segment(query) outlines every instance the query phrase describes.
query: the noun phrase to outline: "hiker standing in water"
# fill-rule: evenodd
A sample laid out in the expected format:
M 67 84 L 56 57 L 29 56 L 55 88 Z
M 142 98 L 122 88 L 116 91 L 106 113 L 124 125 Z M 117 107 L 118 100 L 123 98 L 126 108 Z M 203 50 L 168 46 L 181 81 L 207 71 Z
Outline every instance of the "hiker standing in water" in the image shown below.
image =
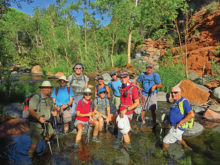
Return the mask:
M 131 130 L 129 122 L 132 120 L 133 114 L 134 109 L 138 106 L 139 106 L 140 102 L 138 93 L 138 89 L 133 83 L 129 81 L 129 76 L 127 72 L 124 72 L 120 74 L 120 78 L 122 83 L 121 97 L 121 101 L 119 110 L 119 114 L 116 120 L 119 130 L 123 135 L 123 139 L 125 143 L 126 146 L 125 147 L 129 150 L 131 149 L 130 138 L 128 132 Z M 119 122 L 122 121 L 124 122 Z
M 59 87 L 55 88 L 54 89 L 52 93 L 53 103 L 54 101 L 55 108 L 57 111 L 57 118 L 59 122 L 61 117 L 63 120 L 61 124 L 64 124 L 64 133 L 67 133 L 69 130 L 69 124 L 72 120 L 72 117 L 70 109 L 73 101 L 73 97 L 74 95 L 71 88 L 66 85 L 68 81 L 66 78 L 66 76 L 60 76 L 59 80 L 58 78 Z
M 52 136 L 54 132 L 54 131 L 51 124 L 47 122 L 51 116 L 51 112 L 53 115 L 54 105 L 52 100 L 50 97 L 52 87 L 50 82 L 48 81 L 43 81 L 40 87 L 39 85 L 40 90 L 40 94 L 36 94 L 30 99 L 29 104 L 29 123 L 30 129 L 31 145 L 28 152 L 29 156 L 32 157 L 35 152 L 38 142 L 44 138 L 44 140 L 48 141 Z M 44 131 L 47 128 L 44 128 L 45 122 L 48 124 L 47 130 L 48 132 L 46 133 L 50 136 L 45 137 L 45 135 L 43 135 Z
M 152 72 L 154 71 L 154 67 L 153 64 L 148 64 L 146 67 L 146 72 L 142 72 L 139 76 L 136 82 L 136 83 L 139 87 L 140 91 L 141 90 L 144 97 L 144 104 L 142 112 L 142 119 L 143 125 L 145 122 L 145 114 L 147 110 L 149 110 L 151 111 L 152 121 L 152 126 L 154 127 L 156 124 L 156 112 L 155 112 L 157 108 L 157 88 L 161 88 L 162 86 L 161 80 L 159 74 Z M 142 87 L 140 87 L 140 83 L 142 83 Z

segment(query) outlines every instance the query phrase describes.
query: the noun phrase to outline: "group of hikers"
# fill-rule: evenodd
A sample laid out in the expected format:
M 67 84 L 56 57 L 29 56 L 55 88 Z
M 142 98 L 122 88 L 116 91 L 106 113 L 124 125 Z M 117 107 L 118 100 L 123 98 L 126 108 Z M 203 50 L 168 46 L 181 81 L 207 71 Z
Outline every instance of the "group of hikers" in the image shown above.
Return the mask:
M 58 80 L 59 86 L 53 89 L 53 87 L 49 81 L 43 81 L 40 87 L 40 94 L 36 94 L 30 99 L 29 106 L 29 117 L 30 129 L 31 145 L 28 153 L 31 158 L 35 152 L 38 143 L 43 137 L 47 142 L 54 134 L 54 129 L 57 125 L 53 123 L 63 123 L 63 132 L 68 134 L 72 121 L 77 131 L 74 147 L 77 150 L 83 134 L 83 129 L 88 128 L 93 128 L 92 137 L 91 141 L 99 143 L 98 134 L 108 125 L 112 124 L 117 135 L 116 141 L 120 142 L 123 138 L 125 149 L 130 150 L 131 148 L 130 131 L 132 130 L 131 121 L 137 107 L 141 107 L 141 116 L 142 124 L 145 124 L 145 115 L 147 110 L 151 110 L 152 122 L 152 126 L 156 126 L 157 94 L 157 88 L 161 88 L 162 86 L 161 80 L 159 74 L 154 72 L 154 66 L 151 64 L 147 64 L 146 70 L 140 74 L 135 83 L 131 82 L 127 72 L 122 72 L 118 75 L 116 71 L 110 71 L 111 81 L 107 84 L 104 83 L 104 78 L 100 75 L 96 77 L 97 83 L 94 92 L 95 100 L 91 98 L 93 93 L 88 83 L 89 79 L 83 72 L 84 69 L 83 64 L 79 63 L 73 67 L 73 72 L 67 79 L 66 76 L 61 76 Z M 170 143 L 175 143 L 178 139 L 184 147 L 189 148 L 186 143 L 182 138 L 183 133 L 187 127 L 189 121 L 193 119 L 195 115 L 188 101 L 181 96 L 181 89 L 176 86 L 171 89 L 171 95 L 174 101 L 174 105 L 171 107 L 169 118 L 171 126 L 170 130 L 163 140 L 163 146 L 162 150 L 165 152 Z M 111 111 L 110 104 L 113 104 L 115 111 Z M 47 133 L 45 133 L 45 129 L 47 129 Z M 52 120 L 54 122 L 47 122 Z

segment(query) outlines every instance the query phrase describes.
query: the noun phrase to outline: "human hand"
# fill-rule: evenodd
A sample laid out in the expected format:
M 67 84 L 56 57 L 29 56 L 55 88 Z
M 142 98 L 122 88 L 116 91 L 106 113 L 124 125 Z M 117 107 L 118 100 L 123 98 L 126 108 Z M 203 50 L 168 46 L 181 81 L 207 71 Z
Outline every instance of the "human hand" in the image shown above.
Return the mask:
M 156 89 L 157 85 L 153 85 L 151 88 L 151 92 L 152 92 Z
M 46 120 L 44 116 L 40 116 L 39 119 L 40 124 L 41 123 L 45 123 Z

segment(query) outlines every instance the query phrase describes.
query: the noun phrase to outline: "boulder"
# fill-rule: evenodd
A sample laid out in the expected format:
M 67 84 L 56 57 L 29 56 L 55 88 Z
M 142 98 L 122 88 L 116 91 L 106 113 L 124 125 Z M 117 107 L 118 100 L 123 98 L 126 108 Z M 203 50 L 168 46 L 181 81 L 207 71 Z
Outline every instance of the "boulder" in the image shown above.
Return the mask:
M 196 113 L 204 112 L 206 109 L 204 107 L 198 106 L 193 106 L 193 109 L 195 112 Z
M 218 87 L 214 89 L 213 95 L 216 99 L 220 100 L 220 87 Z
M 189 100 L 189 101 L 191 104 L 200 105 L 206 104 L 210 95 L 210 93 L 206 91 L 205 90 L 200 88 L 194 83 L 190 80 L 182 80 L 178 85 L 181 89 L 182 93 L 182 96 Z
M 57 79 L 58 78 L 61 76 L 65 76 L 64 73 L 60 72 L 58 72 L 54 75 Z
M 204 118 L 210 121 L 216 122 L 220 122 L 220 114 L 209 109 L 207 110 L 206 111 L 203 115 Z
M 216 105 L 212 105 L 208 108 L 211 110 L 215 111 L 216 112 L 220 112 L 220 104 L 214 104 Z
M 18 118 L 22 119 L 23 108 L 23 104 L 21 103 L 14 103 L 7 105 L 3 107 L 3 111 L 7 112 L 5 113 L 12 117 L 14 118 Z
M 102 75 L 104 79 L 104 84 L 106 84 L 107 85 L 111 80 L 112 79 L 109 73 L 106 73 Z
M 31 70 L 31 72 L 32 74 L 36 74 L 43 75 L 42 69 L 40 65 L 35 65 L 37 66 L 33 66 Z
M 208 121 L 204 123 L 204 127 L 207 128 L 213 128 L 219 125 L 220 125 L 220 123 L 210 122 Z
M 209 89 L 206 87 L 202 85 L 197 84 L 198 87 L 205 90 L 205 91 L 209 92 Z
M 204 85 L 210 89 L 213 89 L 219 87 L 220 85 L 220 80 L 216 79 L 214 79 L 209 82 Z
M 189 72 L 189 76 L 188 74 L 190 80 L 195 80 L 199 78 L 199 76 L 194 72 Z
M 184 136 L 197 136 L 201 134 L 203 132 L 204 128 L 200 123 L 196 122 L 194 122 L 193 128 L 189 129 L 186 129 L 186 130 L 183 135 Z
M 158 101 L 162 101 L 166 102 L 167 100 L 167 94 L 164 92 L 158 92 L 157 97 L 157 98 Z
M 10 120 L 9 120 L 6 122 L 0 125 L 0 137 L 2 137 L 14 135 L 18 135 L 29 131 L 29 129 L 28 124 L 24 121 L 20 119 L 12 119 Z

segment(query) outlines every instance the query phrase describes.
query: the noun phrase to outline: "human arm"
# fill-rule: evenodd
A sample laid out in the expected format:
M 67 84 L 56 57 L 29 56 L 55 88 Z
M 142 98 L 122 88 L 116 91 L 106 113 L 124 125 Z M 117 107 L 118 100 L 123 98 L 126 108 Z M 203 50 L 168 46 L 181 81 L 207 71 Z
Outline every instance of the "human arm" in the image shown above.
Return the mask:
M 97 98 L 97 90 L 96 86 L 94 92 L 95 98 Z
M 76 116 L 81 117 L 90 117 L 92 114 L 92 112 L 90 112 L 86 114 L 81 114 L 80 111 L 76 111 Z
M 109 100 L 111 98 L 110 89 L 107 85 L 106 87 L 106 91 L 107 89 L 108 96 L 107 96 Z
M 179 122 L 176 126 L 176 128 L 177 128 L 186 122 L 190 120 L 194 117 L 195 117 L 195 114 L 193 110 L 192 110 L 190 111 L 189 111 L 186 117 Z

